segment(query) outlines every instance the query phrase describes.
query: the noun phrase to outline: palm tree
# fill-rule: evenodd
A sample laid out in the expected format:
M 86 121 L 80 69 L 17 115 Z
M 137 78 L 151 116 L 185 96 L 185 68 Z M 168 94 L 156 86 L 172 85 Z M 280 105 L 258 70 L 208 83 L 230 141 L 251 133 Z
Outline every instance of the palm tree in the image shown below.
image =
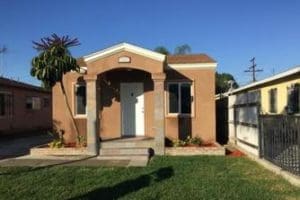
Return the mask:
M 191 53 L 191 47 L 187 44 L 182 44 L 184 45 L 180 45 L 175 48 L 174 53 L 176 55 L 183 54 L 187 54 Z
M 157 46 L 154 50 L 154 51 L 165 55 L 169 55 L 170 53 L 166 47 L 162 46 Z
M 37 50 L 39 54 L 32 59 L 32 67 L 30 73 L 31 75 L 41 81 L 44 86 L 49 89 L 53 87 L 57 82 L 61 84 L 60 85 L 69 114 L 74 127 L 76 131 L 77 143 L 79 140 L 79 132 L 72 114 L 71 108 L 68 100 L 63 82 L 63 75 L 71 71 L 79 71 L 79 67 L 75 58 L 71 54 L 69 50 L 70 47 L 77 46 L 80 44 L 77 38 L 72 39 L 68 36 L 64 36 L 60 37 L 53 33 L 50 37 L 44 37 L 38 42 L 33 41 L 33 48 Z

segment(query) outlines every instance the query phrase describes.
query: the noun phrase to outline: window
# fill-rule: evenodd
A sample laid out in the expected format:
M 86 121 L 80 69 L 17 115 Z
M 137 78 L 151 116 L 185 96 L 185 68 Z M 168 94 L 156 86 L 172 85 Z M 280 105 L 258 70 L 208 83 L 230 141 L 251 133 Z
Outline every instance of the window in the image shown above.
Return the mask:
M 277 111 L 277 90 L 275 87 L 274 89 L 270 89 L 269 92 L 269 112 L 272 113 L 276 113 Z
M 13 110 L 13 101 L 12 94 L 8 93 L 4 93 L 0 92 L 0 117 L 3 117 L 12 116 Z
M 40 110 L 41 108 L 41 101 L 40 97 L 27 97 L 26 100 L 26 108 L 29 110 Z
M 43 106 L 44 108 L 49 107 L 50 103 L 50 102 L 49 98 L 45 97 L 43 99 Z
M 178 83 L 169 83 L 168 86 L 168 113 L 171 114 L 191 114 L 192 112 L 192 93 L 191 89 L 192 84 L 190 83 L 185 82 L 182 82 Z
M 75 115 L 85 115 L 86 113 L 86 88 L 85 84 L 76 84 L 75 87 Z
M 288 88 L 288 98 L 287 113 L 292 114 L 299 113 L 300 111 L 300 84 L 295 84 Z

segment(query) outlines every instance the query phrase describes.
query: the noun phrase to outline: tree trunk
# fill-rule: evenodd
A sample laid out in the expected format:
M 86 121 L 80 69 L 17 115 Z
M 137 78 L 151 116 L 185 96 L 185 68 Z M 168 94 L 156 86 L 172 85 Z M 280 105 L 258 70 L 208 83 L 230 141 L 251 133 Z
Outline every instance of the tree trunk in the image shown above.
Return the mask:
M 76 135 L 76 141 L 78 144 L 79 140 L 79 131 L 74 118 L 73 115 L 71 108 L 69 104 L 69 103 L 66 93 L 65 88 L 63 82 L 63 80 L 60 80 L 60 84 L 63 95 L 67 108 L 69 112 L 69 114 L 73 123 L 72 123 L 75 129 Z

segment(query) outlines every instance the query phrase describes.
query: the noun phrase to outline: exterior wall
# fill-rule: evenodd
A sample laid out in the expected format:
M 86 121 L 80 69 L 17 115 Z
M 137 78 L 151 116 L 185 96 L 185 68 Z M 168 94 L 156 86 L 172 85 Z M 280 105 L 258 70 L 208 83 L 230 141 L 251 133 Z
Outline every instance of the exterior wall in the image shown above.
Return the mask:
M 203 69 L 193 70 L 190 69 L 177 71 L 171 70 L 166 71 L 167 76 L 166 83 L 172 81 L 182 81 L 186 80 L 193 81 L 193 85 L 194 95 L 193 99 L 194 103 L 194 113 L 191 117 L 181 116 L 166 116 L 166 137 L 172 139 L 183 138 L 190 134 L 194 137 L 198 136 L 199 137 L 206 141 L 215 141 L 215 75 L 215 70 L 212 68 L 207 68 Z
M 280 80 L 270 85 L 267 85 L 261 88 L 261 99 L 262 113 L 265 114 L 273 114 L 271 113 L 269 113 L 269 90 L 275 88 L 277 88 L 277 95 L 278 93 L 277 100 L 277 113 L 273 113 L 274 114 L 281 114 L 285 112 L 285 108 L 287 105 L 287 96 L 288 98 L 287 88 L 291 86 L 292 84 L 299 83 L 300 85 L 300 81 L 299 74 L 297 78 L 297 76 L 289 78 L 289 80 Z
M 9 92 L 12 96 L 13 101 L 12 108 L 12 116 L 0 117 L 0 135 L 13 134 L 24 134 L 29 132 L 34 131 L 42 130 L 51 128 L 52 124 L 51 115 L 51 109 L 52 105 L 51 100 L 51 95 L 49 92 L 45 92 L 36 90 L 27 89 L 16 87 L 10 86 L 6 86 L 0 85 L 0 92 Z M 41 110 L 28 110 L 26 107 L 26 97 L 41 97 Z M 43 98 L 49 98 L 49 105 L 46 107 L 43 106 Z
M 68 142 L 76 142 L 76 137 L 75 133 L 76 133 L 71 116 L 69 113 L 59 82 L 52 88 L 53 108 L 53 128 L 55 129 L 64 130 L 64 139 Z M 76 124 L 80 135 L 86 135 L 86 117 L 82 116 L 80 117 L 74 116 L 74 84 L 78 82 L 83 82 L 83 75 L 75 72 L 71 72 L 66 74 L 65 75 L 63 80 L 68 102 L 72 110 L 72 113 L 75 119 Z

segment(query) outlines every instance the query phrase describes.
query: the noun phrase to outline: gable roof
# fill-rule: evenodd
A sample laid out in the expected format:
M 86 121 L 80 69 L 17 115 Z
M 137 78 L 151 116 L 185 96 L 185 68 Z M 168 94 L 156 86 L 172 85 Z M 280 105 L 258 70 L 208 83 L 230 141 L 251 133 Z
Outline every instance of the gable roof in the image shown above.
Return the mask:
M 30 90 L 36 91 L 40 92 L 51 93 L 50 91 L 44 89 L 44 88 L 28 84 L 23 82 L 17 81 L 10 79 L 2 77 L 0 77 L 0 86 L 5 86 L 14 87 Z
M 151 50 L 147 49 L 134 45 L 127 43 L 121 43 L 107 48 L 88 55 L 82 57 L 83 61 L 85 62 L 89 62 L 112 55 L 121 51 L 126 51 L 130 52 L 147 57 L 148 57 L 155 60 L 163 62 L 164 61 L 166 56 L 162 54 L 155 52 Z M 77 59 L 81 62 L 79 63 L 83 63 L 81 59 Z
M 238 88 L 234 90 L 230 91 L 230 94 L 236 93 L 245 90 L 250 89 L 254 87 L 255 87 L 271 82 L 279 79 L 288 77 L 289 76 L 294 75 L 298 73 L 300 74 L 300 65 L 299 65 L 295 67 L 286 71 L 279 73 L 275 75 L 259 81 L 255 82 L 249 84 Z
M 216 61 L 207 55 L 205 54 L 190 54 L 188 55 L 168 55 L 167 58 L 167 63 L 170 64 L 177 64 L 194 63 L 216 63 Z

